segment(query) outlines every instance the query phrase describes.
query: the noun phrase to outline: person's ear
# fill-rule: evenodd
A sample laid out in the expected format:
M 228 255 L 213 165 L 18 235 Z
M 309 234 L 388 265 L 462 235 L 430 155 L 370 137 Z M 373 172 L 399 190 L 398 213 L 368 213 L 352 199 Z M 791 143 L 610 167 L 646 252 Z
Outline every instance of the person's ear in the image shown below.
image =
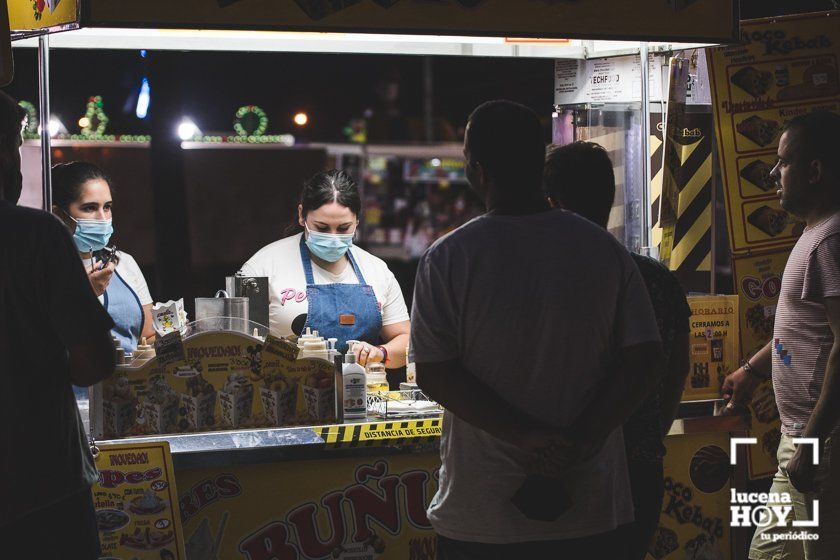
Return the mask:
M 821 160 L 812 160 L 809 165 L 808 173 L 809 183 L 814 184 L 819 183 L 824 177 L 825 170 L 823 164 Z
M 301 227 L 305 227 L 305 221 L 303 215 L 303 208 L 301 204 L 299 204 L 298 207 L 298 220 L 299 224 Z

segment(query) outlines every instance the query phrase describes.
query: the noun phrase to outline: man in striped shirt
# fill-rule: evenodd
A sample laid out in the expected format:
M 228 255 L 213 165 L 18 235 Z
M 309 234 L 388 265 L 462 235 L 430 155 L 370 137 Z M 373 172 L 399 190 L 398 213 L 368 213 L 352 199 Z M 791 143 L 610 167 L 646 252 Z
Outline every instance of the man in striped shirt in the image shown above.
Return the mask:
M 771 494 L 789 494 L 793 503 L 787 523 L 757 528 L 750 552 L 750 560 L 773 560 L 804 557 L 808 560 L 840 559 L 840 427 L 840 115 L 822 111 L 794 118 L 787 126 L 778 146 L 778 162 L 770 174 L 781 187 L 778 192 L 783 208 L 805 220 L 807 227 L 793 249 L 786 266 L 776 314 L 773 339 L 741 368 L 728 376 L 722 388 L 730 410 L 750 403 L 753 390 L 771 374 L 782 425 L 782 437 L 778 452 L 779 470 L 774 479 Z M 793 438 L 815 438 L 818 442 L 819 465 L 814 465 L 811 445 L 795 442 Z M 818 514 L 820 524 L 814 528 L 795 527 L 789 522 L 814 520 Z M 804 529 L 811 534 L 804 539 L 790 539 Z

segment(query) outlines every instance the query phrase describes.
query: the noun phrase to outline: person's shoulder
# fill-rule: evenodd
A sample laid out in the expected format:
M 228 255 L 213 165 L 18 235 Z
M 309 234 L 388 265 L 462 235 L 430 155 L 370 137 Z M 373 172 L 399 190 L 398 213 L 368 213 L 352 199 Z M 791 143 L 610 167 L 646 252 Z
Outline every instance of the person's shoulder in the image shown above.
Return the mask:
M 299 251 L 299 246 L 301 233 L 272 242 L 260 249 L 245 263 L 249 266 L 264 272 L 280 259 L 284 260 L 290 253 Z
M 828 240 L 830 240 L 833 246 L 840 246 L 840 212 L 837 212 L 827 219 L 821 224 L 815 228 L 815 241 L 814 246 L 818 245 Z
M 359 246 L 355 244 L 351 246 L 350 250 L 359 265 L 364 268 L 368 267 L 377 268 L 388 268 L 386 262 L 382 259 Z
M 29 226 L 34 228 L 41 227 L 45 229 L 50 229 L 58 227 L 57 229 L 63 229 L 60 221 L 52 214 L 39 209 L 25 207 L 13 205 L 7 202 L 3 202 L 2 209 L 4 217 L 4 221 L 14 221 L 17 227 L 25 226 Z
M 652 257 L 630 252 L 631 256 L 642 274 L 648 274 L 655 275 L 659 277 L 672 277 L 673 275 L 669 269 L 661 262 Z
M 486 215 L 482 215 L 472 219 L 454 230 L 442 236 L 433 242 L 427 250 L 424 257 L 431 258 L 448 252 L 457 247 L 471 245 L 475 240 L 480 239 L 485 228 L 491 227 Z
M 131 254 L 118 250 L 117 253 L 118 261 L 117 270 L 121 272 L 128 271 L 133 274 L 141 274 L 139 265 Z
M 16 206 L 4 202 L 1 223 L 14 230 L 17 239 L 33 242 L 40 239 L 49 238 L 59 238 L 68 234 L 64 225 L 59 219 L 52 214 L 38 209 Z

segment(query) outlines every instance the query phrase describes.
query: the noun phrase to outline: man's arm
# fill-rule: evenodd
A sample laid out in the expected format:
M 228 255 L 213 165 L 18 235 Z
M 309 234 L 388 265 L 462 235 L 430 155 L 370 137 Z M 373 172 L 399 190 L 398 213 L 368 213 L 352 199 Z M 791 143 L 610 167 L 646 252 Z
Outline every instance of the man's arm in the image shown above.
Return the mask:
M 622 349 L 619 357 L 620 361 L 615 367 L 603 389 L 578 417 L 569 429 L 568 434 L 576 442 L 587 446 L 592 445 L 597 446 L 625 421 L 635 411 L 659 380 L 663 372 L 664 357 L 660 341 L 651 341 L 630 346 Z
M 749 405 L 758 386 L 770 377 L 772 370 L 772 340 L 748 360 L 753 371 L 747 371 L 743 366 L 726 376 L 722 388 L 722 397 L 727 403 L 725 413 L 733 413 Z
M 423 391 L 427 395 L 460 419 L 482 430 L 499 439 L 528 450 L 532 450 L 549 445 L 564 445 L 565 441 L 560 431 L 539 421 L 508 403 L 474 375 L 465 369 L 459 360 L 451 360 L 443 362 L 416 363 L 418 385 Z
M 685 381 L 690 369 L 690 358 L 689 353 L 690 333 L 677 335 L 674 340 L 671 349 L 670 356 L 663 381 L 662 396 L 662 423 L 664 431 L 663 436 L 667 435 L 676 416 L 685 386 Z
M 72 383 L 79 386 L 88 387 L 108 377 L 113 373 L 115 366 L 115 355 L 114 348 L 109 331 L 105 331 L 88 339 L 75 344 L 69 347 L 69 373 Z
M 830 435 L 840 422 L 840 297 L 834 297 L 823 300 L 830 328 L 834 336 L 834 340 L 826 368 L 822 389 L 815 408 L 803 433 L 803 437 L 824 439 Z

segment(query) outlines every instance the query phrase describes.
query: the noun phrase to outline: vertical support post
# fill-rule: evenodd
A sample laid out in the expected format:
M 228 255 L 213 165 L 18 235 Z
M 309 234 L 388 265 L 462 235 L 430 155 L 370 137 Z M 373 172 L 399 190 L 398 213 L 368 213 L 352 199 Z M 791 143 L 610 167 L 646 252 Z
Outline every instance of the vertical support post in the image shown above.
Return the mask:
M 712 149 L 711 202 L 711 230 L 710 245 L 711 249 L 710 256 L 710 294 L 717 295 L 717 246 L 717 199 L 718 201 L 717 190 L 719 185 L 717 180 L 719 167 L 716 136 L 713 130 L 711 139 Z
M 42 176 L 42 209 L 48 212 L 52 211 L 51 161 L 50 110 L 49 75 L 49 35 L 43 35 L 39 37 L 38 52 L 39 103 Z
M 433 67 L 432 56 L 426 56 L 423 60 L 424 94 L 424 115 L 425 141 L 430 142 L 435 141 L 435 129 L 433 97 L 434 90 Z
M 649 62 L 649 51 L 647 42 L 642 42 L 640 48 L 641 76 L 641 128 L 643 155 L 641 159 L 643 187 L 641 191 L 641 231 L 640 240 L 641 254 L 650 255 L 652 250 L 651 245 L 651 198 L 650 194 L 651 182 L 650 153 L 650 121 L 651 117 L 650 108 L 649 73 L 650 69 Z

